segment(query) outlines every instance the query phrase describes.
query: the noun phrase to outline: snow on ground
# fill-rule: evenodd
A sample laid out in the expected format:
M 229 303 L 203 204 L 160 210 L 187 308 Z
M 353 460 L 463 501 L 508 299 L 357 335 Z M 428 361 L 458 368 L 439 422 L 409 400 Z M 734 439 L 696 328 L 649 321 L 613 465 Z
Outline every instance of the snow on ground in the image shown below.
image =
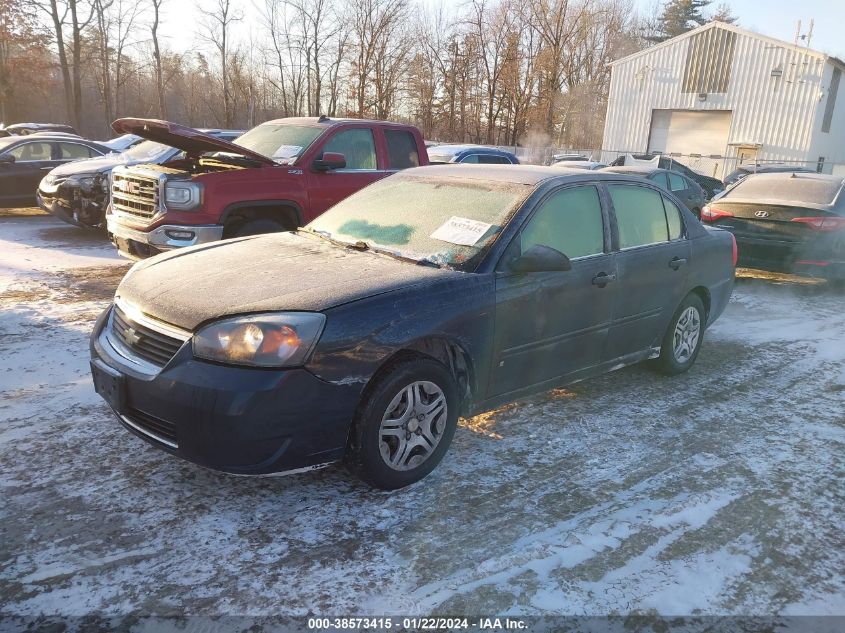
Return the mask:
M 121 428 L 89 384 L 87 335 L 127 266 L 99 236 L 45 218 L 0 219 L 0 593 L 2 614 L 302 615 L 307 614 L 623 614 L 648 611 L 664 614 L 845 614 L 845 412 L 845 296 L 824 286 L 767 279 L 741 279 L 729 308 L 708 334 L 695 368 L 671 380 L 638 365 L 463 421 L 444 463 L 424 481 L 394 494 L 371 490 L 338 467 L 286 478 L 245 478 L 210 472 L 156 450 Z

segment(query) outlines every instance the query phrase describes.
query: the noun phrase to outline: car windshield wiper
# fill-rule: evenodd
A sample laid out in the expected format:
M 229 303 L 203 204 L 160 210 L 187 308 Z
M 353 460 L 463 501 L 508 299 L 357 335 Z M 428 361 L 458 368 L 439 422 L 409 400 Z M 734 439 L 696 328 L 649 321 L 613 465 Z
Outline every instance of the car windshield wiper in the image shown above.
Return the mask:
M 297 231 L 304 231 L 330 242 L 336 245 L 361 252 L 371 252 L 391 257 L 403 261 L 420 265 L 432 267 L 441 268 L 441 265 L 427 258 L 415 258 L 403 255 L 398 251 L 366 242 L 362 240 L 351 242 L 335 239 L 329 231 L 315 229 L 307 227 L 300 227 Z
M 301 227 L 296 230 L 298 231 L 306 232 L 319 238 L 327 241 L 333 244 L 344 248 L 349 247 L 349 243 L 333 238 L 331 232 L 323 230 L 318 230 L 308 227 Z
M 350 247 L 360 250 L 368 250 L 379 254 L 386 255 L 395 259 L 419 265 L 440 268 L 438 264 L 433 261 L 426 258 L 416 258 L 405 255 L 398 251 L 384 247 L 359 241 Z

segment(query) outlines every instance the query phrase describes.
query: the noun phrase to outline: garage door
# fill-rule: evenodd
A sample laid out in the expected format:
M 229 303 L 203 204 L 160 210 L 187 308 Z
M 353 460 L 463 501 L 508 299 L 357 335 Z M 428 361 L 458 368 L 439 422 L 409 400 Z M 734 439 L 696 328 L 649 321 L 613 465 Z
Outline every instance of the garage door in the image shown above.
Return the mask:
M 708 160 L 704 158 L 713 155 L 722 156 L 726 153 L 731 121 L 731 111 L 724 111 L 653 110 L 649 140 L 648 152 L 675 153 L 686 155 L 694 154 L 701 155 L 699 171 L 710 174 L 721 169 L 721 161 Z M 690 159 L 690 163 L 695 163 L 696 159 Z M 690 164 L 695 170 L 696 165 Z

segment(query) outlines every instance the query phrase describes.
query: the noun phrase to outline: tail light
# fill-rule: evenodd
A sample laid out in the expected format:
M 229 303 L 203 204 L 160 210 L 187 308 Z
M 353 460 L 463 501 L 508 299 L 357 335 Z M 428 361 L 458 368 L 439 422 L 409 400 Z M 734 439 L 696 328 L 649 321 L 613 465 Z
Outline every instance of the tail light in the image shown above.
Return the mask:
M 714 222 L 722 218 L 729 217 L 734 217 L 734 213 L 727 211 L 708 205 L 707 205 L 702 208 L 701 215 L 701 220 L 705 222 Z
M 732 261 L 733 267 L 736 267 L 738 262 L 738 247 L 736 239 L 733 233 L 730 233 L 732 241 Z
M 839 230 L 845 228 L 845 217 L 833 216 L 835 217 L 802 217 L 794 218 L 790 221 L 802 223 L 814 230 L 824 232 L 829 232 Z

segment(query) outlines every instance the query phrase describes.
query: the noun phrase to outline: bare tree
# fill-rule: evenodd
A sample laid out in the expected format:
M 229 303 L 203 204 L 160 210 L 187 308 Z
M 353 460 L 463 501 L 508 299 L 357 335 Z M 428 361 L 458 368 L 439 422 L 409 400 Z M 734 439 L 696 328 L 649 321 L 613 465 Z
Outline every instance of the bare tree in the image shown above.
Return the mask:
M 352 73 L 357 115 L 363 117 L 368 114 L 384 115 L 389 112 L 397 87 L 397 75 L 407 58 L 408 48 L 403 39 L 409 40 L 403 30 L 409 19 L 409 0 L 351 0 L 350 5 L 352 32 L 356 52 Z
M 158 32 L 161 15 L 161 10 L 164 0 L 150 0 L 153 10 L 154 16 L 151 26 L 151 30 L 156 80 L 156 89 L 158 100 L 158 114 L 160 118 L 167 119 L 167 113 L 163 74 L 162 58 L 158 36 Z
M 204 18 L 203 29 L 199 36 L 213 46 L 216 50 L 219 56 L 221 67 L 221 76 L 224 111 L 224 126 L 230 129 L 233 125 L 234 115 L 232 104 L 232 96 L 229 83 L 230 41 L 230 30 L 233 24 L 243 19 L 243 12 L 232 7 L 232 0 L 216 0 L 211 9 L 203 8 L 206 3 L 201 3 L 197 5 Z

